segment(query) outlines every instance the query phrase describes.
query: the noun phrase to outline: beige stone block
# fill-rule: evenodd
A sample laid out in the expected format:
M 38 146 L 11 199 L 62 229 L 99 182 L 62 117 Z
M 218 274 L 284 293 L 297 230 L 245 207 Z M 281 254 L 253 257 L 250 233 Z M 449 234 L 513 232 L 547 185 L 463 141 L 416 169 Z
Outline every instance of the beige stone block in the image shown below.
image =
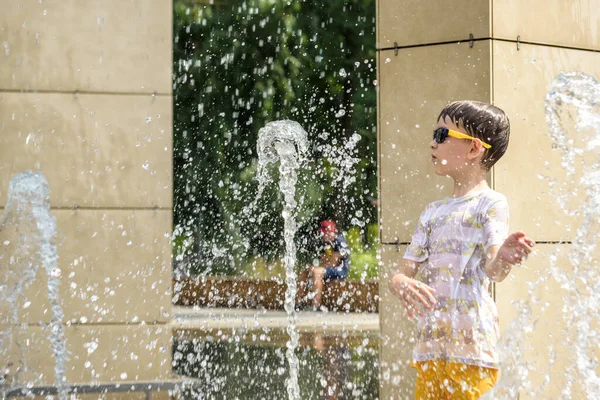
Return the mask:
M 476 38 L 490 38 L 490 1 L 482 0 L 464 0 L 448 2 L 442 2 L 434 0 L 409 0 L 400 2 L 392 0 L 379 0 L 377 14 L 377 49 L 394 47 L 394 41 L 400 46 L 406 46 L 431 43 L 437 43 L 453 41 L 468 41 L 470 33 Z
M 2 271 L 9 279 L 3 279 L 6 292 L 10 292 L 9 296 L 4 297 L 4 293 L 0 298 L 0 323 L 5 324 L 32 323 L 48 323 L 52 317 L 52 313 L 49 299 L 48 288 L 48 278 L 46 270 L 41 265 L 29 276 L 25 277 L 25 274 L 19 274 L 17 271 L 21 264 L 10 264 L 10 266 L 2 265 Z M 37 259 L 33 262 L 38 263 Z
M 27 383 L 38 386 L 54 383 L 54 374 L 55 362 L 51 352 L 49 329 L 38 326 L 16 325 L 1 323 L 0 328 L 0 365 L 5 381 L 9 386 Z
M 516 40 L 519 35 L 521 40 L 534 43 L 557 45 L 596 50 L 600 50 L 600 27 L 598 23 L 600 16 L 600 2 L 596 0 L 533 0 L 524 2 L 519 0 L 493 0 L 493 30 L 494 38 Z
M 579 300 L 586 306 L 594 306 L 585 298 L 590 298 L 591 292 L 588 284 L 577 279 L 583 277 L 582 272 L 576 273 L 573 266 L 567 259 L 569 252 L 573 251 L 574 245 L 538 244 L 535 251 L 523 266 L 515 268 L 506 280 L 496 286 L 497 302 L 501 323 L 502 338 L 501 345 L 502 373 L 509 376 L 520 374 L 514 370 L 516 364 L 527 365 L 529 370 L 528 378 L 531 389 L 522 391 L 520 399 L 559 398 L 568 384 L 567 371 L 573 370 L 572 398 L 586 398 L 583 388 L 584 376 L 577 372 L 576 356 L 578 337 L 578 328 L 585 327 L 582 323 L 586 318 L 592 321 L 583 336 L 597 332 L 598 326 L 597 313 L 576 311 L 573 308 Z M 599 354 L 594 352 L 585 355 L 598 358 Z M 597 269 L 597 261 L 593 261 L 592 269 Z M 597 350 L 597 342 L 593 341 L 591 346 Z M 596 368 L 595 374 L 600 373 L 600 369 Z M 571 285 L 573 289 L 565 289 Z
M 562 164 L 562 155 L 550 137 L 545 115 L 544 100 L 553 79 L 562 71 L 581 71 L 600 78 L 599 53 L 522 44 L 519 52 L 513 43 L 494 42 L 494 103 L 506 112 L 511 122 L 510 144 L 507 152 L 494 168 L 495 189 L 507 196 L 511 210 L 511 230 L 521 229 L 538 241 L 568 241 L 573 239 L 574 231 L 581 221 L 575 216 L 568 216 L 561 208 L 556 196 L 575 192 L 566 205 L 573 211 L 580 208 L 584 198 L 579 180 L 588 161 L 589 155 L 577 156 L 575 160 L 576 173 L 569 179 Z M 574 141 L 573 146 L 584 147 L 590 131 L 576 131 L 574 121 L 577 113 L 563 115 L 563 124 Z
M 138 392 L 114 393 L 88 394 L 69 394 L 69 400 L 142 400 L 147 400 L 148 398 L 144 391 L 140 391 Z M 166 392 L 152 392 L 150 398 L 153 400 L 166 400 L 179 397 L 172 397 Z M 47 396 L 36 396 L 32 399 L 39 400 L 47 400 Z
M 438 115 L 447 103 L 456 100 L 469 99 L 490 102 L 490 41 L 483 41 L 470 48 L 468 43 L 401 49 L 396 57 L 393 51 L 379 51 L 379 106 L 380 150 L 379 154 L 380 170 L 380 195 L 382 243 L 409 242 L 420 214 L 428 203 L 451 194 L 453 185 L 450 178 L 436 176 L 430 158 L 429 145 Z
M 166 322 L 170 319 L 171 297 L 171 251 L 169 234 L 172 224 L 171 211 L 163 210 L 53 210 L 57 223 L 57 248 L 61 272 L 59 298 L 64 315 L 64 321 L 74 323 L 107 323 Z M 0 311 L 3 323 L 15 323 L 13 315 L 19 323 L 50 322 L 51 313 L 47 287 L 48 277 L 44 267 L 40 266 L 34 279 L 22 291 L 22 296 L 13 304 L 7 301 L 0 302 Z M 8 265 L 4 275 L 9 290 L 14 290 L 18 268 Z M 0 240 L 14 242 L 14 237 L 6 236 L 7 231 L 0 231 Z M 3 258 L 11 258 L 10 249 L 3 249 Z M 31 243 L 34 252 L 37 243 Z
M 32 0 L 0 0 L 0 41 L 3 55 L 0 73 L 0 89 L 32 91 L 150 93 L 170 94 L 172 90 L 171 76 L 172 62 L 172 2 L 167 0 L 148 1 L 144 0 L 125 1 L 115 0 L 91 1 L 65 0 L 53 0 L 41 2 Z
M 62 237 L 59 243 L 59 254 L 62 258 L 65 278 L 63 293 L 65 297 L 65 319 L 85 319 L 89 322 L 167 322 L 171 307 L 171 256 L 170 233 L 172 222 L 172 212 L 165 210 L 83 210 L 57 212 L 58 227 Z
M 164 380 L 171 379 L 171 331 L 168 325 L 92 325 L 88 326 L 72 326 L 66 332 L 67 347 L 72 355 L 67 368 L 68 382 L 95 382 L 141 381 Z
M 172 379 L 171 370 L 171 333 L 168 325 L 103 325 L 73 326 L 64 328 L 66 348 L 69 354 L 65 364 L 66 368 L 65 374 L 67 382 L 71 384 L 82 383 L 96 383 L 146 381 L 158 381 Z M 2 363 L 8 366 L 7 378 L 9 382 L 30 382 L 36 386 L 49 385 L 54 384 L 54 370 L 56 362 L 50 344 L 49 329 L 39 326 L 14 327 L 11 345 L 2 344 Z
M 20 205 L 13 201 L 11 205 L 0 217 L 0 324 L 17 324 L 22 321 L 30 320 L 32 312 L 37 316 L 46 302 L 41 300 L 37 295 L 31 295 L 29 287 L 44 276 L 44 285 L 47 286 L 46 272 L 44 266 L 40 265 L 38 253 L 40 249 L 39 243 L 41 239 L 40 233 L 33 216 L 33 210 L 30 204 Z
M 386 304 L 380 307 L 380 326 L 381 338 L 380 361 L 380 399 L 413 399 L 416 376 L 416 370 L 410 366 L 416 333 L 416 320 L 409 319 L 401 305 Z
M 116 383 L 121 386 L 118 388 L 124 391 L 120 392 L 114 392 L 106 393 L 106 390 L 99 393 L 82 394 L 80 393 L 69 393 L 69 400 L 142 400 L 146 400 L 149 398 L 153 400 L 165 400 L 180 399 L 181 397 L 178 393 L 170 394 L 168 390 L 162 391 L 150 391 L 149 393 L 150 397 L 148 397 L 147 392 L 143 390 L 135 391 L 125 391 L 124 388 L 131 390 L 130 382 L 126 383 Z M 48 400 L 48 396 L 33 396 L 32 398 L 36 400 Z
M 171 97 L 166 96 L 88 95 L 13 93 L 0 93 L 0 158 L 7 160 L 0 169 L 0 204 L 4 206 L 9 182 L 13 174 L 28 170 L 41 170 L 47 179 L 51 193 L 50 198 L 52 206 L 67 207 L 153 207 L 170 208 L 172 204 L 172 115 Z
M 148 398 L 145 391 L 139 391 L 138 392 L 120 393 L 92 394 L 82 394 L 74 395 L 73 399 L 78 400 L 95 400 L 99 399 L 104 400 L 147 400 Z M 153 391 L 150 398 L 153 400 L 163 400 L 176 399 L 181 398 L 176 396 L 170 396 L 168 392 L 164 391 L 159 392 L 157 391 Z M 38 400 L 46 400 L 41 398 Z
M 388 284 L 391 278 L 397 273 L 398 273 L 403 262 L 403 256 L 407 246 L 403 245 L 398 246 L 392 245 L 381 245 L 381 259 L 379 279 L 379 287 L 380 305 L 392 305 L 396 306 L 402 302 L 390 292 Z

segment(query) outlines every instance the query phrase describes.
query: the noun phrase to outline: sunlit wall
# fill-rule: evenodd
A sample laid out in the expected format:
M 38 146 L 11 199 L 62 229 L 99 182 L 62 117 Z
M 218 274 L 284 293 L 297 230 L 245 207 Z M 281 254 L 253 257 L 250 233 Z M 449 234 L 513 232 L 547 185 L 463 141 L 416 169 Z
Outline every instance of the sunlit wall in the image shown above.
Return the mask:
M 511 139 L 508 151 L 489 176 L 491 186 L 506 195 L 511 207 L 511 230 L 523 230 L 538 243 L 536 253 L 495 290 L 503 331 L 517 315 L 514 301 L 525 300 L 531 303 L 533 314 L 539 319 L 533 331 L 525 334 L 523 341 L 523 361 L 532 367 L 529 377 L 533 387 L 542 384 L 546 373 L 552 378 L 539 393 L 544 398 L 556 398 L 564 388 L 564 370 L 574 362 L 567 341 L 556 339 L 563 334 L 564 321 L 561 317 L 562 298 L 557 284 L 539 285 L 533 299 L 528 292 L 529 285 L 548 264 L 548 258 L 558 254 L 560 268 L 570 268 L 564 257 L 570 246 L 578 220 L 565 215 L 549 188 L 550 179 L 542 179 L 542 174 L 565 184 L 565 173 L 561 165 L 561 155 L 553 148 L 545 121 L 544 100 L 553 78 L 561 71 L 581 71 L 600 78 L 599 1 L 539 0 L 525 2 L 513 0 L 479 1 L 403 1 L 379 0 L 377 13 L 379 174 L 381 212 L 382 267 L 380 281 L 382 303 L 380 309 L 382 339 L 381 360 L 381 399 L 411 397 L 414 384 L 414 371 L 407 365 L 412 349 L 412 322 L 407 321 L 400 302 L 388 294 L 387 281 L 401 260 L 419 215 L 426 204 L 452 193 L 452 180 L 435 176 L 429 161 L 428 145 L 437 115 L 448 101 L 464 99 L 491 102 L 505 110 L 511 121 Z M 557 361 L 551 365 L 550 344 L 554 346 Z M 535 397 L 531 393 L 522 391 L 521 399 Z

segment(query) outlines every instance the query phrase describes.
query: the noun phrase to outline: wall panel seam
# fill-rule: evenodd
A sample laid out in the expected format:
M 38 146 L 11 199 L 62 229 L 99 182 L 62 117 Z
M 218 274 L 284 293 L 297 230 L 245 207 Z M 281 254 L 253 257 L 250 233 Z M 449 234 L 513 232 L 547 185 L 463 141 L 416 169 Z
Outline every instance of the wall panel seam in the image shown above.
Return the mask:
M 70 210 L 74 212 L 81 211 L 169 211 L 173 212 L 173 208 L 164 206 L 162 207 L 75 207 L 56 207 L 52 206 L 49 210 L 56 211 L 66 211 Z M 4 210 L 6 208 L 1 205 L 0 210 Z
M 173 97 L 172 93 L 152 92 L 121 92 L 99 91 L 82 91 L 78 90 L 72 91 L 44 90 L 32 90 L 14 89 L 10 89 L 0 88 L 0 94 L 4 93 L 19 94 L 48 94 L 71 95 L 98 95 L 121 96 L 145 96 L 168 97 Z
M 174 326 L 170 319 L 167 319 L 159 321 L 153 320 L 146 321 L 140 320 L 140 322 L 135 323 L 131 323 L 127 321 L 102 322 L 84 323 L 79 323 L 63 322 L 63 326 L 66 328 L 79 327 L 79 328 L 84 327 L 94 328 L 95 327 L 138 327 L 172 327 L 172 330 L 176 330 L 178 326 Z M 6 324 L 13 326 L 41 327 L 45 327 L 49 324 L 31 323 L 20 323 L 18 324 Z
M 495 96 L 494 98 L 495 93 L 494 60 L 494 49 L 495 51 L 493 40 L 491 40 L 490 43 L 490 83 L 490 103 L 495 106 Z M 491 171 L 491 179 L 492 189 L 496 190 L 496 169 L 494 165 Z
M 382 242 L 383 236 L 381 219 L 383 210 L 382 203 L 381 189 L 382 185 L 382 170 L 381 172 L 382 156 L 380 131 L 381 123 L 380 121 L 381 117 L 380 103 L 381 89 L 382 82 L 381 81 L 380 60 L 379 62 L 380 53 L 378 52 L 376 56 L 376 74 L 378 85 L 376 86 L 377 90 L 376 102 L 377 112 L 376 128 L 377 130 L 377 173 L 378 175 L 377 180 L 378 184 L 377 189 L 378 210 L 377 214 L 378 218 L 379 241 Z
M 377 51 L 386 51 L 398 49 L 398 50 L 415 48 L 422 47 L 426 47 L 438 45 L 457 44 L 468 43 L 472 40 L 469 37 L 464 39 L 457 40 L 438 42 L 425 43 L 419 44 L 409 45 L 380 48 L 377 49 Z M 484 37 L 480 38 L 472 38 L 473 42 L 484 41 L 492 39 L 491 37 Z
M 494 0 L 490 0 L 489 5 L 489 13 L 488 13 L 490 20 L 490 29 L 489 31 L 492 38 L 494 37 L 494 16 L 493 12 L 494 8 Z
M 378 52 L 383 51 L 388 51 L 398 49 L 398 50 L 441 45 L 469 43 L 470 39 L 466 39 L 440 42 L 436 42 L 404 46 L 380 48 L 376 49 Z M 583 48 L 563 45 L 530 41 L 525 41 L 521 39 L 517 42 L 523 45 L 523 44 L 546 47 L 562 49 L 583 51 L 595 53 L 600 53 L 600 49 Z M 488 40 L 511 43 L 517 44 L 516 38 L 512 39 L 489 37 L 485 37 L 481 38 L 474 38 L 473 41 L 476 42 Z
M 522 40 L 522 38 L 517 41 L 516 39 L 496 38 L 492 37 L 491 40 L 494 41 L 509 43 L 514 43 L 516 47 L 517 43 L 522 45 L 525 44 L 535 46 L 547 47 L 552 48 L 583 51 L 594 53 L 600 53 L 600 49 L 596 49 L 584 48 L 562 45 L 549 43 L 536 42 L 532 41 L 526 41 Z

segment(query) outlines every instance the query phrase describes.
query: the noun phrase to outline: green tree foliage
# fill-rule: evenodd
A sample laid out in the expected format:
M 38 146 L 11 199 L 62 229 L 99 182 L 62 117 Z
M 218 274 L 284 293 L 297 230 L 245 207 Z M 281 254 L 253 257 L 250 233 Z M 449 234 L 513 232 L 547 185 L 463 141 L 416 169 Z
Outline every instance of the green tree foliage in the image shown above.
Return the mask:
M 256 142 L 259 129 L 272 120 L 289 119 L 298 121 L 309 134 L 311 147 L 306 168 L 300 172 L 298 185 L 299 259 L 302 264 L 312 259 L 317 245 L 316 228 L 321 218 L 334 218 L 344 230 L 356 225 L 365 235 L 368 225 L 376 224 L 376 210 L 370 202 L 376 191 L 375 5 L 373 0 L 331 0 L 324 2 L 291 2 L 264 0 L 198 2 L 190 0 L 174 0 L 174 220 L 178 257 L 192 261 L 195 273 L 216 274 L 240 274 L 242 266 L 258 256 L 266 260 L 278 259 L 283 252 L 281 202 L 276 186 L 268 188 L 260 200 L 256 201 Z M 253 205 L 252 212 L 243 212 Z M 255 216 L 262 213 L 260 221 Z

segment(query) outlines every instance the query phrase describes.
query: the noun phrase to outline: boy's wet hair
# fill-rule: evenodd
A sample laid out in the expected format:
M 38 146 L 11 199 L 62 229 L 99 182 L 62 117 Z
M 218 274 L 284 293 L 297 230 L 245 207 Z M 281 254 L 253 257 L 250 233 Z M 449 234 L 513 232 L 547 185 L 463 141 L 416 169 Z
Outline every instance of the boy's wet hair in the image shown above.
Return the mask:
M 479 139 L 491 145 L 491 149 L 486 149 L 483 157 L 481 163 L 485 169 L 490 170 L 493 165 L 503 156 L 507 149 L 509 141 L 510 131 L 510 126 L 509 119 L 501 109 L 490 104 L 476 101 L 455 101 L 444 108 L 439 115 L 438 120 L 449 117 L 453 123 L 460 128 L 464 128 L 469 135 Z

